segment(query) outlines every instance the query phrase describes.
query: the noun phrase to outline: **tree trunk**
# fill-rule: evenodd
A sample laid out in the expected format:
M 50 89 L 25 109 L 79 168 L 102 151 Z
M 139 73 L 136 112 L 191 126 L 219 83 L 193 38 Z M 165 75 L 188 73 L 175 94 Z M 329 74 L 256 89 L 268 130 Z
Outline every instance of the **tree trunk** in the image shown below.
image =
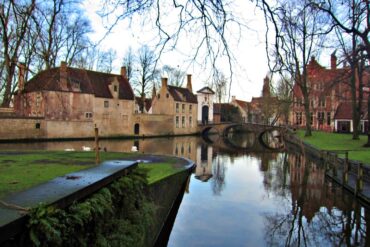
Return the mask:
M 363 146 L 368 147 L 370 147 L 370 94 L 368 91 L 368 103 L 367 101 L 368 105 L 368 134 L 367 132 L 368 139 L 367 143 Z

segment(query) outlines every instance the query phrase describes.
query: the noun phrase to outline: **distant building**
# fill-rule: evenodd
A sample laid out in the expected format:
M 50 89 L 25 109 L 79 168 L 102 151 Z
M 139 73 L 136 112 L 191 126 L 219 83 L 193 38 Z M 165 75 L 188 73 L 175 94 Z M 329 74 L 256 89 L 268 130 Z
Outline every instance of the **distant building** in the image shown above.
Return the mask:
M 162 86 L 157 94 L 157 96 L 153 98 L 152 105 L 152 110 L 153 114 L 157 114 L 172 115 L 174 127 L 173 134 L 185 134 L 196 133 L 197 129 L 197 118 L 198 114 L 197 97 L 192 91 L 192 86 L 191 75 L 187 75 L 187 87 L 185 88 L 172 86 L 167 84 L 168 78 L 162 78 Z
M 337 118 L 342 116 L 343 110 L 338 108 L 340 104 L 345 103 L 346 107 L 344 108 L 349 110 L 348 105 L 352 100 L 351 96 L 351 92 L 349 84 L 351 77 L 351 69 L 345 65 L 341 68 L 337 68 L 337 59 L 334 53 L 331 56 L 331 67 L 328 69 L 322 66 L 316 61 L 315 57 L 312 57 L 311 60 L 307 66 L 309 94 L 310 114 L 309 120 L 313 129 L 328 131 L 337 131 L 352 130 L 352 128 L 345 123 L 350 121 Z M 305 116 L 303 95 L 299 86 L 296 83 L 293 87 L 293 101 L 290 122 L 297 127 L 304 127 L 307 120 Z M 366 85 L 369 83 L 370 77 L 368 72 L 364 71 L 363 81 Z M 363 105 L 367 105 L 366 101 L 367 97 L 365 95 Z M 333 121 L 335 117 L 339 121 Z M 356 78 L 356 83 L 358 83 L 358 78 Z M 349 117 L 347 111 L 346 118 Z M 341 111 L 337 114 L 337 110 Z M 365 127 L 365 122 L 363 124 Z
M 334 127 L 336 131 L 336 132 L 347 133 L 351 132 L 353 131 L 352 108 L 351 102 L 342 102 L 344 103 L 340 103 L 338 107 L 334 116 Z M 367 104 L 362 104 L 361 114 L 360 118 L 360 132 L 365 133 L 369 132 L 368 131 L 368 117 Z
M 47 132 L 47 137 L 59 137 L 58 133 L 64 132 L 66 136 L 76 136 L 80 137 L 93 135 L 93 127 L 97 126 L 103 136 L 113 136 L 118 134 L 125 135 L 130 135 L 134 131 L 130 128 L 134 107 L 134 94 L 126 75 L 126 69 L 123 67 L 120 75 L 98 72 L 87 70 L 68 67 L 63 61 L 59 67 L 40 72 L 25 84 L 23 77 L 19 81 L 19 89 L 17 94 L 15 95 L 14 104 L 16 115 L 20 117 L 37 117 L 43 119 L 46 126 L 35 126 L 38 128 L 45 128 Z
M 248 118 L 248 102 L 246 101 L 239 100 L 234 96 L 232 96 L 232 100 L 231 100 L 230 104 L 238 108 L 242 118 L 242 122 L 247 122 Z
M 207 87 L 203 87 L 203 88 L 197 91 L 198 112 L 198 118 L 197 116 L 198 123 L 206 124 L 209 123 L 213 123 L 214 101 L 214 97 L 215 93 L 211 88 Z

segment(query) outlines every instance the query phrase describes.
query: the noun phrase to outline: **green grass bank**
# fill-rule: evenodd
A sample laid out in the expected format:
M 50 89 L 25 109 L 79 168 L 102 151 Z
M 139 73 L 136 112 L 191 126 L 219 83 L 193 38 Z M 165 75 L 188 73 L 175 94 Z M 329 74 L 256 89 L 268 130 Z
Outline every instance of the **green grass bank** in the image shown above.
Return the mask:
M 312 136 L 308 137 L 304 137 L 304 130 L 298 130 L 297 133 L 300 138 L 307 143 L 308 143 L 321 150 L 349 150 L 349 159 L 354 160 L 370 165 L 370 149 L 363 146 L 367 141 L 367 136 L 361 135 L 359 140 L 353 140 L 351 134 L 330 133 L 326 132 L 314 131 L 312 132 Z M 342 157 L 344 155 L 339 155 Z
M 0 152 L 0 198 L 12 193 L 18 192 L 48 181 L 59 176 L 89 168 L 95 166 L 95 152 L 76 152 L 54 151 L 21 151 L 23 152 L 14 151 Z M 169 157 L 164 161 L 149 163 L 139 163 L 139 167 L 146 170 L 148 183 L 150 184 L 174 173 L 181 171 L 181 166 L 176 165 L 176 159 Z M 100 152 L 101 161 L 114 160 L 135 159 L 139 154 L 131 153 L 124 153 Z

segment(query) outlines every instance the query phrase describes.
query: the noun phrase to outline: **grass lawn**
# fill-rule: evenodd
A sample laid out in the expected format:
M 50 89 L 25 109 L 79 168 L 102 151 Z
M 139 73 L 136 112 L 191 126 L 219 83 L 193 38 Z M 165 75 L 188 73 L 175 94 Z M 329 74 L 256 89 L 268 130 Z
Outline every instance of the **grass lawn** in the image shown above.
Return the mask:
M 48 181 L 56 177 L 95 166 L 95 152 L 78 152 L 48 151 L 0 151 L 0 198 L 7 194 L 23 190 L 44 182 Z M 157 163 L 139 164 L 139 167 L 148 170 L 148 183 L 152 183 L 172 174 L 176 173 L 182 169 L 175 164 L 175 159 L 170 159 Z M 131 154 L 119 153 L 111 153 L 101 153 L 101 161 L 111 160 L 115 160 L 130 158 Z
M 303 139 L 306 142 L 320 149 L 325 150 L 349 150 L 349 159 L 354 160 L 360 161 L 369 165 L 370 165 L 370 148 L 363 147 L 364 144 L 367 143 L 367 136 L 363 135 L 360 136 L 360 140 L 352 140 L 352 135 L 350 134 L 329 133 L 325 132 L 313 131 L 313 135 L 310 137 L 304 137 L 304 130 L 299 130 L 298 133 L 299 137 Z

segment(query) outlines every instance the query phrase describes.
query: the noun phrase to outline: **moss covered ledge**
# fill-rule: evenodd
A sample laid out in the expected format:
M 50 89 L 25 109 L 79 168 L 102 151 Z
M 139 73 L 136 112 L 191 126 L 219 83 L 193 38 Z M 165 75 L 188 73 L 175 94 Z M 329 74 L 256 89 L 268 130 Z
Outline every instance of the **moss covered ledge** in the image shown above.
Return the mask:
M 166 216 L 171 209 L 173 200 L 175 200 L 190 173 L 193 163 L 188 160 L 174 157 L 133 154 L 127 154 L 124 159 L 128 162 L 140 163 L 130 174 L 117 179 L 82 200 L 75 201 L 70 205 L 63 208 L 42 203 L 32 209 L 29 213 L 28 222 L 21 232 L 6 242 L 7 246 L 39 246 L 48 245 L 63 246 L 67 245 L 98 246 L 147 246 L 153 244 L 160 231 Z M 118 158 L 117 155 L 122 158 L 122 154 L 104 154 L 105 158 Z M 158 200 L 158 195 L 168 194 L 166 201 Z M 79 157 L 77 153 L 67 155 Z

